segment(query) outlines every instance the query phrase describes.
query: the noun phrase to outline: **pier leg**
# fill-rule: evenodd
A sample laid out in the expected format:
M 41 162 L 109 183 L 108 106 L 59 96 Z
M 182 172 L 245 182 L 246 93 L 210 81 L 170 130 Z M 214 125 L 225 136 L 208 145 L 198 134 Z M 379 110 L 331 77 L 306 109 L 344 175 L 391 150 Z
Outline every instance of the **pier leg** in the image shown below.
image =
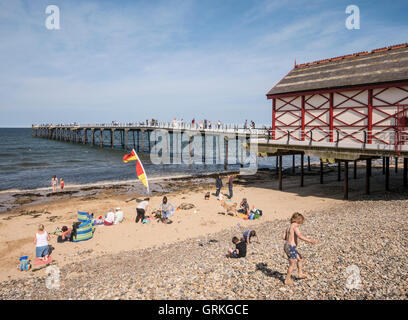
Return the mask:
M 310 173 L 311 169 L 310 158 L 310 156 L 307 157 L 308 165 L 308 170 Z
M 320 184 L 323 184 L 323 162 L 324 161 L 320 160 Z
M 403 164 L 404 162 L 403 171 L 403 183 L 404 187 L 407 187 L 408 183 L 408 158 L 405 158 L 404 156 L 404 160 Z
M 100 131 L 100 138 L 101 136 L 100 143 L 100 147 L 102 148 L 103 147 L 103 143 L 104 131 L 102 128 Z
M 295 171 L 295 155 L 292 155 L 292 172 L 294 175 Z
M 370 168 L 369 168 L 371 164 L 371 159 L 367 159 L 366 162 L 366 167 L 365 184 L 365 192 L 368 196 L 370 193 Z
M 84 135 L 83 144 L 86 144 L 87 142 L 87 129 L 84 129 Z
M 148 151 L 150 154 L 151 150 L 150 137 L 150 131 L 147 131 L 147 135 L 148 147 Z
M 395 173 L 398 173 L 398 157 L 395 157 Z
M 124 145 L 124 150 L 127 150 L 128 138 L 128 131 L 126 128 L 124 131 L 125 138 L 124 136 L 124 142 L 125 140 Z
M 386 160 L 385 163 L 385 187 L 386 191 L 389 191 L 389 159 L 391 158 L 387 157 L 384 159 Z
M 385 163 L 386 161 L 384 156 L 382 159 L 382 173 L 384 176 L 385 172 Z
M 341 181 L 341 161 L 338 161 L 338 170 L 337 181 Z
M 282 178 L 282 157 L 280 154 L 279 159 L 279 168 L 278 172 L 279 178 L 278 177 L 279 181 L 279 190 L 282 190 L 283 189 Z
M 279 156 L 276 156 L 276 170 L 278 174 L 279 168 Z
M 114 134 L 115 130 L 113 129 L 111 129 L 110 134 L 111 145 L 111 149 L 115 148 L 114 147 Z
M 142 152 L 146 151 L 145 150 L 144 135 L 145 137 L 144 130 L 141 131 L 142 137 Z M 176 142 L 177 144 L 177 141 Z
M 344 164 L 344 200 L 348 200 L 348 161 L 345 161 Z
M 304 154 L 301 154 L 301 162 L 300 169 L 301 177 L 301 181 L 300 186 L 303 187 L 304 185 Z
M 357 179 L 357 160 L 354 160 L 353 169 L 353 178 L 356 179 Z
M 95 144 L 95 130 L 93 129 L 91 129 L 92 137 L 92 146 L 96 145 Z

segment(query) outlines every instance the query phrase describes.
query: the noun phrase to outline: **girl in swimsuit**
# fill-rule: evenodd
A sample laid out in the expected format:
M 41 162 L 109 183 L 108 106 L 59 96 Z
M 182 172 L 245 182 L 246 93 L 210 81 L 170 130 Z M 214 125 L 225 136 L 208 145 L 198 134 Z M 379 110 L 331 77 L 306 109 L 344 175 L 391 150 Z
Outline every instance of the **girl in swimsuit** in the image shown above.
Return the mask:
M 302 214 L 297 212 L 292 215 L 290 222 L 291 224 L 282 235 L 282 239 L 285 240 L 284 249 L 289 261 L 289 265 L 285 282 L 286 285 L 292 285 L 293 283 L 291 276 L 297 261 L 298 275 L 298 279 L 303 279 L 307 277 L 303 272 L 302 267 L 303 259 L 302 255 L 298 252 L 297 247 L 298 243 L 298 239 L 314 244 L 318 242 L 315 240 L 309 239 L 303 236 L 300 232 L 300 225 L 304 223 L 304 218 Z
M 52 178 L 51 182 L 53 190 L 53 192 L 56 192 L 57 185 L 58 181 L 57 177 L 54 175 Z
M 63 191 L 64 187 L 64 181 L 61 177 L 60 179 L 60 183 L 61 193 Z

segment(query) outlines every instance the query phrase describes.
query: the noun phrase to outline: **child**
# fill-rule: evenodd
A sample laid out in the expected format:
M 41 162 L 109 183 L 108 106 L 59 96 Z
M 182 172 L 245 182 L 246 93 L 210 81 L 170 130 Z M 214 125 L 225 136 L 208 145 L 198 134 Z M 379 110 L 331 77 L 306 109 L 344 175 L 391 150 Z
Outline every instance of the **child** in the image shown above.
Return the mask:
M 149 204 L 150 198 L 146 198 L 141 202 L 139 203 L 136 209 L 137 213 L 136 219 L 135 221 L 137 224 L 140 220 L 142 223 L 145 218 L 145 216 L 148 211 Z
M 240 209 L 237 211 L 244 214 L 249 215 L 249 205 L 246 198 L 243 198 L 242 202 L 240 204 Z
M 232 239 L 233 245 L 234 243 L 236 247 L 235 251 L 234 249 L 229 249 L 228 252 L 228 257 L 233 258 L 238 258 L 245 257 L 246 255 L 247 246 L 246 242 L 241 240 L 241 241 L 236 237 L 234 236 Z
M 61 193 L 63 191 L 64 187 L 64 181 L 61 177 L 60 180 L 60 185 Z
M 42 259 L 42 261 L 47 261 L 49 256 L 49 246 L 48 241 L 50 241 L 50 237 L 48 233 L 45 230 L 44 225 L 40 224 L 38 227 L 38 231 L 34 236 L 34 243 L 36 246 L 36 257 Z
M 309 239 L 303 236 L 300 232 L 300 225 L 304 223 L 304 218 L 302 214 L 297 212 L 292 215 L 290 221 L 290 225 L 287 229 L 282 235 L 282 239 L 285 240 L 284 249 L 289 261 L 289 265 L 285 282 L 286 285 L 293 285 L 293 282 L 291 278 L 291 274 L 295 267 L 297 261 L 298 275 L 298 279 L 303 279 L 307 277 L 303 272 L 302 267 L 303 258 L 297 249 L 298 239 L 314 244 L 318 242 L 315 240 Z
M 244 241 L 248 244 L 252 243 L 251 242 L 250 238 L 255 237 L 257 238 L 257 242 L 260 243 L 258 235 L 257 236 L 256 231 L 252 230 L 246 230 L 243 234 L 243 241 Z

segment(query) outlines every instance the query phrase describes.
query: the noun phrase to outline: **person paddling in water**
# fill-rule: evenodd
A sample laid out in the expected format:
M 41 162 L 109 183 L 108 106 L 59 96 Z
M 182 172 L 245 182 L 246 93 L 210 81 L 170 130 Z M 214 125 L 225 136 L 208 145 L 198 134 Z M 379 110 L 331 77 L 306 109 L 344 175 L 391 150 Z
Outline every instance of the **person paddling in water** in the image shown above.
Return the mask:
M 301 224 L 304 222 L 304 218 L 302 214 L 295 212 L 292 216 L 290 220 L 290 225 L 282 235 L 282 239 L 285 240 L 284 249 L 289 261 L 289 265 L 285 282 L 286 285 L 293 285 L 293 280 L 291 279 L 291 275 L 295 267 L 297 261 L 298 275 L 298 279 L 305 279 L 307 276 L 304 274 L 302 269 L 303 259 L 297 248 L 298 244 L 298 239 L 314 244 L 316 244 L 317 240 L 308 239 L 301 234 L 300 229 Z

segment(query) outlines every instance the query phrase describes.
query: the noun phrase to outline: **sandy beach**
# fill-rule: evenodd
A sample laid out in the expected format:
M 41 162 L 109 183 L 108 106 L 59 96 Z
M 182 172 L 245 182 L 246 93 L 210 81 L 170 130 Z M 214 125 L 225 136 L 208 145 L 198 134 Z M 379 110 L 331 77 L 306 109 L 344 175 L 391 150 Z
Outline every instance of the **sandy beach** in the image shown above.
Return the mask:
M 387 225 L 390 229 L 381 233 L 381 237 L 399 252 L 381 248 L 377 255 L 395 257 L 397 264 L 392 267 L 401 273 L 401 288 L 407 288 L 407 275 L 399 267 L 404 265 L 406 258 L 401 256 L 407 230 L 401 227 L 397 220 L 406 215 L 406 191 L 399 187 L 402 177 L 393 173 L 391 177 L 392 193 L 385 193 L 381 168 L 373 167 L 372 195 L 364 196 L 364 167 L 359 168 L 358 179 L 350 179 L 350 201 L 342 200 L 343 181 L 337 182 L 337 167 L 326 167 L 324 186 L 319 183 L 319 172 L 317 166 L 306 172 L 304 189 L 299 187 L 299 176 L 288 169 L 284 178 L 284 192 L 277 190 L 277 177 L 274 171 L 259 171 L 256 176 L 238 176 L 235 181 L 233 203 L 246 197 L 250 205 L 263 210 L 262 219 L 251 221 L 225 215 L 219 201 L 213 196 L 208 200 L 204 200 L 204 193 L 215 191 L 213 178 L 168 181 L 162 185 L 163 189 L 172 188 L 170 192 L 165 193 L 171 203 L 177 207 L 184 203 L 193 204 L 194 208 L 187 210 L 178 209 L 172 218 L 173 223 L 168 225 L 154 221 L 149 224 L 135 224 L 137 202 L 145 196 L 121 191 L 116 188 L 107 188 L 94 194 L 79 197 L 57 196 L 51 201 L 39 204 L 26 204 L 0 215 L 0 278 L 1 284 L 0 297 L 4 299 L 79 298 L 83 299 L 96 298 L 146 298 L 232 298 L 284 298 L 281 278 L 286 269 L 286 261 L 282 258 L 280 234 L 292 212 L 299 211 L 306 215 L 305 233 L 318 238 L 319 246 L 305 245 L 309 263 L 314 266 L 315 276 L 296 285 L 289 298 L 306 298 L 299 288 L 305 286 L 316 293 L 309 298 L 342 298 L 336 290 L 334 295 L 318 289 L 316 281 L 322 251 L 326 257 L 327 273 L 324 280 L 329 287 L 344 279 L 344 269 L 339 276 L 340 268 L 336 271 L 329 268 L 338 266 L 339 252 L 343 244 L 346 256 L 340 267 L 354 263 L 359 265 L 369 263 L 358 252 L 366 247 L 361 247 L 362 235 L 364 244 L 377 243 L 375 239 L 369 241 L 370 232 L 378 226 Z M 97 217 L 116 207 L 122 208 L 125 218 L 121 224 L 109 227 L 97 226 L 93 240 L 76 243 L 57 243 L 57 237 L 52 235 L 50 243 L 53 247 L 53 264 L 61 268 L 62 288 L 59 292 L 48 291 L 44 286 L 45 268 L 35 266 L 30 272 L 19 272 L 16 267 L 19 256 L 28 255 L 31 259 L 35 254 L 33 236 L 39 223 L 43 223 L 49 233 L 64 225 L 70 226 L 76 219 L 78 210 L 92 212 Z M 249 246 L 247 258 L 233 261 L 224 257 L 226 249 L 231 246 L 232 235 L 240 235 L 246 229 L 258 230 L 262 243 Z M 277 287 L 269 293 L 259 289 L 257 294 L 250 290 L 242 297 L 231 284 L 238 278 L 241 286 L 243 279 L 233 273 L 242 269 L 257 275 L 250 283 L 275 278 L 267 285 Z M 72 287 L 71 281 L 85 272 L 109 278 L 115 275 L 120 279 L 121 295 L 114 290 L 106 294 L 93 286 L 92 277 Z M 181 282 L 196 286 L 209 279 L 200 275 L 214 274 L 214 279 L 228 288 L 228 293 L 215 290 L 189 289 L 175 291 L 156 283 L 163 281 L 175 284 L 181 276 Z M 146 281 L 152 276 L 160 274 L 153 283 L 141 285 L 142 274 L 128 272 L 132 265 L 156 268 L 156 271 L 149 271 Z M 157 209 L 164 193 L 157 192 L 151 199 L 151 208 Z M 385 290 L 380 296 L 358 293 L 354 298 L 387 298 Z M 192 267 L 202 258 L 206 261 L 202 270 L 190 271 Z M 395 297 L 406 297 L 405 292 L 399 290 Z M 217 270 L 209 271 L 211 265 L 220 272 L 219 279 L 215 275 Z M 346 252 L 357 250 L 350 260 Z M 270 269 L 271 260 L 279 272 Z M 367 217 L 367 212 L 373 211 L 374 218 Z M 337 236 L 345 235 L 340 240 L 330 233 L 335 232 Z M 132 279 L 132 286 L 127 282 L 130 275 Z M 398 237 L 399 244 L 391 244 Z M 224 179 L 223 193 L 227 192 Z M 160 272 L 168 267 L 169 273 Z M 392 204 L 396 210 L 387 209 Z M 23 284 L 26 289 L 18 291 Z M 332 252 L 332 245 L 338 253 Z M 389 285 L 385 279 L 384 288 Z

